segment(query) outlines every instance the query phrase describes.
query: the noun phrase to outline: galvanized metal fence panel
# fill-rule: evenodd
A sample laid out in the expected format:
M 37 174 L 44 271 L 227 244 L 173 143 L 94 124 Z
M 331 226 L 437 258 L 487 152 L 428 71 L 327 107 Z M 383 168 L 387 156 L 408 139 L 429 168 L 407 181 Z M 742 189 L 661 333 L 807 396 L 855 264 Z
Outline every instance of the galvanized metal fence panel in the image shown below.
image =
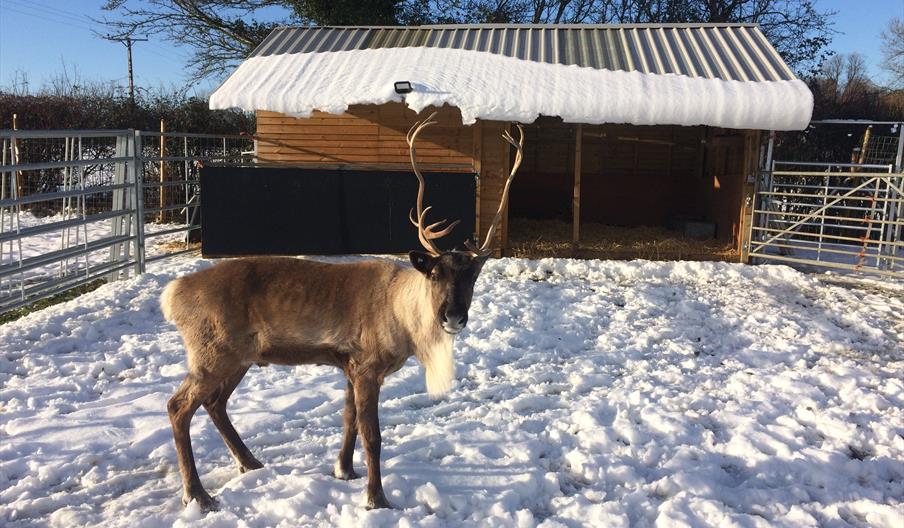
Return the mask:
M 819 163 L 776 161 L 762 175 L 756 198 L 750 240 L 750 258 L 764 261 L 877 274 L 885 276 L 904 278 L 904 239 L 901 234 L 904 223 L 904 173 L 895 170 L 894 164 Z
M 189 236 L 201 229 L 197 213 L 200 200 L 198 165 L 206 162 L 240 163 L 255 154 L 251 137 L 119 130 L 95 130 L 31 131 L 1 130 L 0 139 L 0 313 L 94 281 L 122 279 L 144 271 L 146 262 L 198 249 Z

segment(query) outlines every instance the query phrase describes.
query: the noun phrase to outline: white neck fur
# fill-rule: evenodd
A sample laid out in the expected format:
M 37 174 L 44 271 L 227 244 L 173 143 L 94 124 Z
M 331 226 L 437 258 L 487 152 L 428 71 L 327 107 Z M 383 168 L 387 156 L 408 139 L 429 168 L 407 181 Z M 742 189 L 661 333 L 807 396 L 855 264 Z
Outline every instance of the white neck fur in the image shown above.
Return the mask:
M 417 357 L 420 363 L 424 366 L 427 391 L 430 396 L 435 397 L 441 396 L 447 392 L 451 386 L 455 376 L 455 366 L 453 358 L 453 352 L 454 336 L 446 333 L 441 330 L 442 334 L 428 347 L 418 347 Z
M 415 348 L 414 354 L 425 370 L 425 379 L 428 394 L 433 397 L 440 397 L 450 389 L 455 376 L 455 366 L 453 358 L 454 336 L 445 332 L 436 320 L 438 307 L 433 305 L 430 282 L 421 273 L 412 269 L 403 271 L 405 284 L 397 301 L 396 313 L 410 333 Z

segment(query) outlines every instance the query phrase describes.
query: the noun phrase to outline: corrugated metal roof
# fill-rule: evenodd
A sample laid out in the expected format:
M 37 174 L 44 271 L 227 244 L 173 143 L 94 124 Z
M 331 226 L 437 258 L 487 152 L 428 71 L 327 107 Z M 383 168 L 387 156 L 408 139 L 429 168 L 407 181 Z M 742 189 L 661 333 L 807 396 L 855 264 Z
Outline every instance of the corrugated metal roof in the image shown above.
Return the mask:
M 623 25 L 507 25 L 489 24 L 399 27 L 281 27 L 274 30 L 252 53 L 251 57 L 272 55 L 408 47 L 428 47 L 480 51 L 543 63 L 571 65 L 616 71 L 636 71 L 655 74 L 679 74 L 688 76 L 743 81 L 763 81 L 794 80 L 795 76 L 755 24 L 645 24 Z

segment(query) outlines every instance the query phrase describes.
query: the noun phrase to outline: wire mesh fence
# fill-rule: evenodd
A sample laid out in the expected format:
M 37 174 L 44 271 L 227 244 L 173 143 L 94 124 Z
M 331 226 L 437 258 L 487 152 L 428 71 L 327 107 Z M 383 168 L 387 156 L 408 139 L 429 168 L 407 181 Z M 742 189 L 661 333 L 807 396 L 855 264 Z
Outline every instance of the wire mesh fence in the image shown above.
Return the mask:
M 146 254 L 144 259 L 148 262 L 164 257 L 197 249 L 201 230 L 199 171 L 205 163 L 240 164 L 250 160 L 254 153 L 253 140 L 248 136 L 220 136 L 173 132 L 142 132 L 138 133 L 141 154 L 143 219 Z
M 166 133 L 125 130 L 84 131 L 28 131 L 6 130 L 0 132 L 0 313 L 93 281 L 118 279 L 143 271 L 146 262 L 196 249 L 200 231 L 200 195 L 198 170 L 203 163 L 240 163 L 253 157 L 253 142 L 248 136 L 220 136 L 171 132 Z

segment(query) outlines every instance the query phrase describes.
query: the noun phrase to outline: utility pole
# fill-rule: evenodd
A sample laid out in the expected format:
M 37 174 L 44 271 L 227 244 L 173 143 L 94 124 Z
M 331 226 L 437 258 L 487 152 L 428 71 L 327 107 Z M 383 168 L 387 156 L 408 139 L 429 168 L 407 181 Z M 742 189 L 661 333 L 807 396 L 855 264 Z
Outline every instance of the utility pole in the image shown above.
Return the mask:
M 130 100 L 130 108 L 134 111 L 135 104 L 134 89 L 133 71 L 132 50 L 132 46 L 134 42 L 148 41 L 148 38 L 134 38 L 129 35 L 123 36 L 118 36 L 108 35 L 102 38 L 107 40 L 121 42 L 127 47 L 128 61 L 129 96 Z

